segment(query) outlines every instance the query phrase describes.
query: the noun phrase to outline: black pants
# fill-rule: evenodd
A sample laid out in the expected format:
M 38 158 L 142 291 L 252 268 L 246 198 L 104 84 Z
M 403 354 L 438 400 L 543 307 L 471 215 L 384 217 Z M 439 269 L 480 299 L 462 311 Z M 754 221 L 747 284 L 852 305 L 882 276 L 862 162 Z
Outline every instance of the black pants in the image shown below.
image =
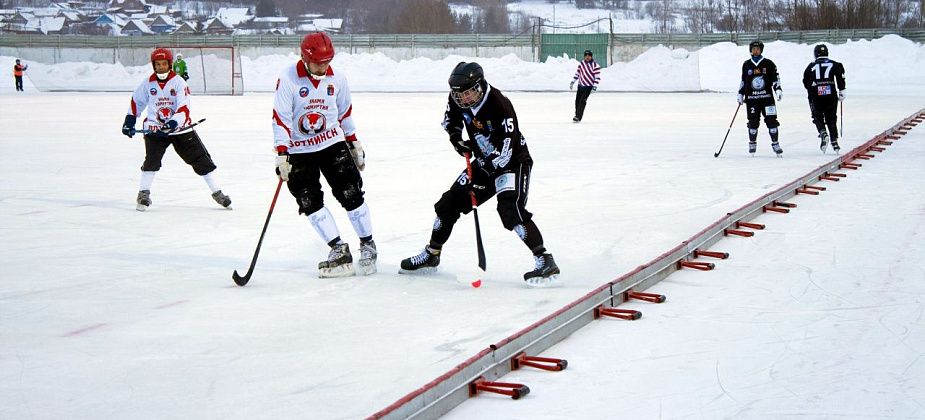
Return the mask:
M 776 128 L 780 125 L 777 118 L 776 104 L 773 98 L 764 99 L 746 100 L 745 104 L 747 112 L 747 126 L 751 129 L 757 129 L 760 124 L 760 119 L 763 114 L 766 126 L 770 129 Z
M 164 137 L 158 137 L 148 134 L 144 136 L 146 154 L 141 171 L 158 171 L 161 167 L 163 157 L 168 147 L 173 145 L 175 151 L 183 160 L 194 169 L 195 173 L 201 176 L 212 172 L 216 167 L 204 145 L 195 131 Z
M 592 91 L 592 86 L 583 86 L 579 85 L 577 89 L 575 103 L 575 116 L 579 121 L 583 118 L 583 114 L 589 97 Z
M 361 206 L 364 202 L 363 182 L 359 171 L 345 142 L 339 142 L 320 151 L 309 153 L 291 154 L 289 160 L 292 168 L 287 185 L 291 193 L 298 203 L 300 213 L 309 215 L 324 207 L 322 189 L 320 182 L 320 175 L 324 176 L 334 196 L 347 211 L 351 211 Z
M 831 140 L 836 141 L 839 135 L 837 127 L 837 116 L 838 102 L 837 98 L 827 99 L 810 98 L 809 102 L 811 113 L 812 121 L 820 134 L 828 128 L 828 133 Z
M 18 91 L 23 91 L 23 76 L 19 75 L 20 76 L 14 76 L 15 78 L 15 89 Z

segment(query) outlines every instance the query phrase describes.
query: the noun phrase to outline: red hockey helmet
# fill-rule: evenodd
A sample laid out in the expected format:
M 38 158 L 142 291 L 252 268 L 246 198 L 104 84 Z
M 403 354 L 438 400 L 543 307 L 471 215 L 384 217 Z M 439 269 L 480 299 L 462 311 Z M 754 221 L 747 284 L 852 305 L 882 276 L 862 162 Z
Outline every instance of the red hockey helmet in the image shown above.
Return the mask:
M 165 48 L 157 48 L 151 53 L 150 58 L 152 66 L 153 68 L 155 60 L 167 60 L 169 65 L 172 69 L 173 63 L 173 54 L 169 49 Z
M 325 32 L 317 32 L 305 35 L 301 43 L 300 48 L 302 61 L 306 63 L 326 63 L 331 61 L 335 54 L 334 47 L 330 38 Z

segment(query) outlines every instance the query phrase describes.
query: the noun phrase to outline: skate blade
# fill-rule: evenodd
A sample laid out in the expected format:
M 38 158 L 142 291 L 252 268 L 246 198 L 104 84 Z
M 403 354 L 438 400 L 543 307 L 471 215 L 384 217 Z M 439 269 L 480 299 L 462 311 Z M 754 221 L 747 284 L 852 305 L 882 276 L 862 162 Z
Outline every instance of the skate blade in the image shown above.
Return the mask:
M 332 278 L 347 277 L 355 275 L 355 270 L 352 263 L 347 263 L 336 267 L 330 268 L 323 268 L 319 269 L 319 278 Z
M 146 211 L 148 207 L 148 206 L 140 204 L 139 203 L 136 207 L 136 210 L 142 212 Z
M 432 274 L 437 272 L 437 267 L 424 267 L 414 270 L 399 269 L 399 273 L 402 274 L 419 275 L 423 275 Z
M 554 274 L 547 277 L 535 277 L 526 279 L 525 282 L 526 286 L 532 288 L 549 288 L 560 287 L 563 285 L 561 281 L 559 281 L 559 274 Z
M 377 272 L 376 262 L 375 258 L 370 260 L 359 260 L 357 264 L 357 274 L 361 275 L 366 276 L 373 274 Z

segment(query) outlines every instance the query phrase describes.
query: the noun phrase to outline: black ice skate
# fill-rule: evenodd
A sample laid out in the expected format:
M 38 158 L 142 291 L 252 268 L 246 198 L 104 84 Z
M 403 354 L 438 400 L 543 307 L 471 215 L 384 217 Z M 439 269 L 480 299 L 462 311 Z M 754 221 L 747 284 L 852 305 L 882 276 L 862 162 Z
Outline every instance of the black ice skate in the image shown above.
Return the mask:
M 572 121 L 576 123 L 580 122 L 580 119 L 576 116 L 574 116 Z
M 532 271 L 528 272 L 524 274 L 524 279 L 528 287 L 551 287 L 559 284 L 557 280 L 560 270 L 556 264 L 551 254 L 547 253 L 542 254 L 534 257 L 536 268 Z
M 150 196 L 150 190 L 142 190 L 138 192 L 136 200 L 137 205 L 136 208 L 137 211 L 145 211 L 152 203 Z
M 836 139 L 833 138 L 831 142 L 833 149 L 836 153 L 837 154 L 839 153 L 840 149 L 840 147 Z
M 223 194 L 221 190 L 212 193 L 212 198 L 220 205 L 227 209 L 231 209 L 231 201 L 230 197 L 224 194 Z
M 324 278 L 345 277 L 354 275 L 355 271 L 353 265 L 353 259 L 347 243 L 341 243 L 332 247 L 327 260 L 323 261 L 318 264 L 319 272 L 319 278 Z
M 376 261 L 377 263 L 377 249 L 374 241 L 367 242 L 361 242 L 360 247 L 360 257 L 357 263 L 357 268 L 358 274 L 365 275 L 370 275 L 377 272 Z
M 820 148 L 824 155 L 825 153 L 827 148 L 829 136 L 828 136 L 827 132 L 823 131 L 819 133 L 820 142 Z M 835 147 L 833 142 L 833 148 Z
M 775 153 L 776 153 L 777 157 L 782 157 L 782 155 L 783 151 L 778 142 L 777 143 L 776 141 L 771 143 L 772 148 Z
M 429 274 L 435 272 L 440 262 L 440 251 L 427 246 L 421 253 L 415 256 L 402 260 L 399 273 L 406 274 L 419 274 L 417 273 Z
M 748 150 L 749 152 L 753 157 L 756 152 L 757 148 L 757 142 L 755 142 L 749 141 L 748 146 Z

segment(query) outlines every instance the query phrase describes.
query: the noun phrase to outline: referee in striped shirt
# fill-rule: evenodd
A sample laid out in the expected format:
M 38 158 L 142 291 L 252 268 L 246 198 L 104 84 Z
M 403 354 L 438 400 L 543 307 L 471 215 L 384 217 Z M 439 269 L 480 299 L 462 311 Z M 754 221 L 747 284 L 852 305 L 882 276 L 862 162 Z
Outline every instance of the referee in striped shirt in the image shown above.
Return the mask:
M 575 103 L 575 115 L 572 122 L 581 122 L 588 98 L 592 91 L 597 91 L 597 86 L 600 81 L 600 67 L 597 62 L 593 59 L 593 54 L 591 50 L 585 50 L 583 60 L 579 65 L 570 85 L 570 89 L 573 89 L 577 80 L 578 88 Z

